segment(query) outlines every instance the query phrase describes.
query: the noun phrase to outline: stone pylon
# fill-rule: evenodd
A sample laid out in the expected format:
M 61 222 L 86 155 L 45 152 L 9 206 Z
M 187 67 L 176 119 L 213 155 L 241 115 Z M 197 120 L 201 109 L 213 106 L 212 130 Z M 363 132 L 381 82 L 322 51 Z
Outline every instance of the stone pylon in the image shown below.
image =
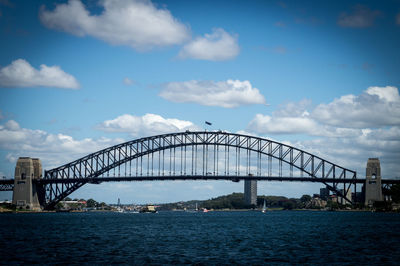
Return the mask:
M 381 171 L 380 162 L 378 158 L 369 158 L 367 163 L 366 172 L 365 195 L 365 205 L 368 206 L 372 206 L 375 201 L 383 201 L 382 189 L 381 178 Z
M 14 182 L 13 199 L 13 204 L 20 208 L 34 210 L 41 210 L 40 204 L 38 198 L 38 193 L 36 185 L 34 182 L 35 179 L 40 179 L 42 175 L 42 168 L 40 160 L 36 158 L 20 157 L 17 162 L 15 170 Z

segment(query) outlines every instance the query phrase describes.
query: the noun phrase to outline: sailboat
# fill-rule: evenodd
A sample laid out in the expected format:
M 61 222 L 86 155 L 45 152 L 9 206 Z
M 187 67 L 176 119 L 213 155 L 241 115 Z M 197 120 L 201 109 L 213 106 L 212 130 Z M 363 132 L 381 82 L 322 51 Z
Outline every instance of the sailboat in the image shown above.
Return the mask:
M 267 211 L 266 202 L 264 198 L 263 208 L 262 209 L 262 213 L 265 213 Z

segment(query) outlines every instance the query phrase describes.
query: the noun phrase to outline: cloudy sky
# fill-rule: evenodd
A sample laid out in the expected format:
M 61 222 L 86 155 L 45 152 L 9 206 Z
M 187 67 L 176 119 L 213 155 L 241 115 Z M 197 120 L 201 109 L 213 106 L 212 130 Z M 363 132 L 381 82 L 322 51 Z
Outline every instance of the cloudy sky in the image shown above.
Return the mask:
M 368 157 L 380 157 L 384 179 L 400 176 L 400 1 L 167 1 L 70 0 L 66 1 L 16 1 L 0 0 L 0 158 L 0 176 L 13 177 L 16 160 L 20 156 L 40 157 L 45 169 L 50 169 L 111 145 L 145 136 L 191 129 L 204 129 L 204 120 L 214 123 L 210 129 L 256 135 L 284 142 L 313 153 L 340 165 L 357 171 L 360 178 L 364 176 Z M 106 183 L 99 185 L 87 185 L 73 193 L 72 197 L 89 198 L 112 203 L 120 198 L 123 203 L 166 202 L 194 199 L 204 199 L 243 190 L 243 183 L 216 181 Z M 320 184 L 259 182 L 258 194 L 279 195 L 294 197 L 318 192 Z

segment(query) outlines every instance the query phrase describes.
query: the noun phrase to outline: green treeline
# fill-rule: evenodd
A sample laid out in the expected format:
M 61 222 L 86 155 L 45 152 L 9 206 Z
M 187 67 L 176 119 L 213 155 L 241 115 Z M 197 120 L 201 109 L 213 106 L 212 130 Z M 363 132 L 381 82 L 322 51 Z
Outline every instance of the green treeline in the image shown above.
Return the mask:
M 249 205 L 245 204 L 244 198 L 244 194 L 242 193 L 233 193 L 233 194 L 221 196 L 216 198 L 211 198 L 213 199 L 203 201 L 201 205 L 202 208 L 213 209 L 247 209 L 254 208 L 254 206 Z
M 257 205 L 249 205 L 244 202 L 244 193 L 232 193 L 232 194 L 221 196 L 207 200 L 197 201 L 194 200 L 185 202 L 169 203 L 165 204 L 161 204 L 158 209 L 161 210 L 182 210 L 186 209 L 188 210 L 195 209 L 197 203 L 198 210 L 203 208 L 217 210 L 226 209 L 250 209 L 259 208 L 263 205 L 264 199 L 268 208 L 286 209 L 290 209 L 303 208 L 305 203 L 311 199 L 311 196 L 305 195 L 300 199 L 288 198 L 281 196 L 257 196 Z
M 244 193 L 233 193 L 233 194 L 222 196 L 201 202 L 201 207 L 209 209 L 250 209 L 259 207 L 263 205 L 265 199 L 267 207 L 272 208 L 294 209 L 303 207 L 303 203 L 302 203 L 301 199 L 290 199 L 283 196 L 257 196 L 257 206 L 253 205 L 249 205 L 245 203 L 244 198 Z

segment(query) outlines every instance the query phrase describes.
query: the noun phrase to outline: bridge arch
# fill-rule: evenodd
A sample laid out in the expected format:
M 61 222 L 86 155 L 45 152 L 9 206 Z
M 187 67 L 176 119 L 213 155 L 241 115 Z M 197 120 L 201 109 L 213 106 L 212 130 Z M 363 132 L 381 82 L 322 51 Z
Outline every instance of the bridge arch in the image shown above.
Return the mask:
M 38 181 L 43 188 L 40 192 L 40 202 L 47 209 L 54 208 L 55 204 L 77 189 L 87 183 L 98 183 L 110 181 L 161 180 L 191 179 L 195 180 L 220 179 L 237 181 L 243 179 L 321 182 L 340 195 L 346 195 L 346 184 L 348 192 L 353 180 L 356 180 L 356 172 L 340 166 L 300 149 L 268 139 L 258 137 L 219 131 L 215 132 L 202 131 L 198 132 L 186 131 L 141 138 L 116 145 L 90 154 L 77 160 L 53 169 L 45 171 L 44 178 Z M 344 184 L 342 193 L 336 186 L 340 183 Z

